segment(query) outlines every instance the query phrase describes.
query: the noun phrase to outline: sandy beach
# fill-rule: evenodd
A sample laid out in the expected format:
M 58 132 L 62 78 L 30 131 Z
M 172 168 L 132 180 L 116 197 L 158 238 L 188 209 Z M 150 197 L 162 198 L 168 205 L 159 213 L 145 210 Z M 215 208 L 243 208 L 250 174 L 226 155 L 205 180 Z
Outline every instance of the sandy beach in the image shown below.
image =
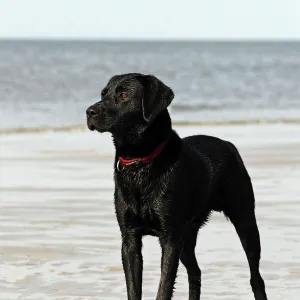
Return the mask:
M 114 149 L 109 135 L 86 131 L 69 132 L 49 132 L 37 134 L 20 134 L 0 135 L 0 299 L 7 300 L 19 299 L 24 300 L 69 300 L 90 299 L 112 300 L 127 299 L 120 254 L 120 235 L 114 212 L 113 199 L 113 180 L 112 165 Z M 273 300 L 299 300 L 300 287 L 300 126 L 296 124 L 271 124 L 266 125 L 175 127 L 180 136 L 201 133 L 214 135 L 234 142 L 241 154 L 252 178 L 256 199 L 256 213 L 261 236 L 262 249 L 261 272 L 265 280 L 268 297 Z M 233 227 L 221 214 L 214 213 L 209 224 L 200 231 L 197 249 L 197 256 L 202 272 L 202 299 L 254 300 L 248 279 L 249 271 L 245 255 Z M 155 299 L 160 273 L 160 246 L 154 237 L 144 237 L 144 271 L 143 299 Z M 187 277 L 184 267 L 180 265 L 174 299 L 188 299 Z

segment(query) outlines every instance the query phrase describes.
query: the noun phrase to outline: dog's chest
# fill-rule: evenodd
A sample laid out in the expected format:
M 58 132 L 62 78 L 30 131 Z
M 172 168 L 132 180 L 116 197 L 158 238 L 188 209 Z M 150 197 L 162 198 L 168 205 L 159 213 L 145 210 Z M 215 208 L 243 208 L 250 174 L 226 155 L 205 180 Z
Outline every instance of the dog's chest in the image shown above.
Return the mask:
M 158 236 L 163 233 L 166 226 L 167 218 L 170 214 L 171 204 L 169 200 L 167 184 L 163 184 L 167 181 L 162 175 L 158 176 L 155 173 L 155 177 L 150 171 L 150 168 L 146 167 L 139 170 L 131 170 L 127 172 L 126 171 L 116 176 L 116 182 L 118 193 L 118 198 L 122 199 L 122 209 L 118 210 L 124 223 L 120 225 L 123 226 L 131 231 L 134 231 L 143 235 L 151 235 Z
M 154 201 L 150 200 L 143 199 L 142 201 L 140 197 L 133 206 L 129 206 L 126 213 L 127 215 L 126 220 L 127 218 L 127 227 L 144 235 L 153 235 L 157 236 L 162 230 L 163 220 L 157 210 L 155 206 Z
M 126 208 L 123 213 L 124 213 L 125 226 L 129 229 L 136 231 L 144 235 L 153 235 L 157 236 L 161 232 L 163 231 L 164 223 L 164 219 L 161 213 L 162 211 L 162 198 L 164 194 L 158 186 L 154 186 L 148 182 L 143 181 L 137 182 L 136 180 L 134 184 L 139 183 L 141 184 L 135 185 L 127 186 L 126 191 L 122 193 L 123 199 L 126 203 Z

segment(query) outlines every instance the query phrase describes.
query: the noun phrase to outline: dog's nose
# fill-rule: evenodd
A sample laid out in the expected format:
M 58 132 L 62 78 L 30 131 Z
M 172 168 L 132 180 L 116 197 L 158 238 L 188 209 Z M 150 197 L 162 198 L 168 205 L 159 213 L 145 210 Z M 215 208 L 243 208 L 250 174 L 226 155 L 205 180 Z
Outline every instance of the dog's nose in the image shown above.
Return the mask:
M 97 111 L 94 109 L 96 108 L 90 107 L 86 110 L 86 114 L 88 117 L 92 117 L 96 115 L 97 115 Z

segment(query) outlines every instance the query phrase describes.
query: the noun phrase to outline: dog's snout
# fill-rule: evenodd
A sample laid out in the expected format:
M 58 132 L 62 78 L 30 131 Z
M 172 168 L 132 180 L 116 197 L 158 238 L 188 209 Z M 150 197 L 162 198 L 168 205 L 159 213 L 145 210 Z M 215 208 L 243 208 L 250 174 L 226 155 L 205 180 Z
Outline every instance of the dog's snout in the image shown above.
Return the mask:
M 87 118 L 88 117 L 94 117 L 98 115 L 101 115 L 105 110 L 104 106 L 99 104 L 97 104 L 90 106 L 86 111 Z
M 86 111 L 86 115 L 89 117 L 92 117 L 98 114 L 97 110 L 93 107 L 89 107 Z

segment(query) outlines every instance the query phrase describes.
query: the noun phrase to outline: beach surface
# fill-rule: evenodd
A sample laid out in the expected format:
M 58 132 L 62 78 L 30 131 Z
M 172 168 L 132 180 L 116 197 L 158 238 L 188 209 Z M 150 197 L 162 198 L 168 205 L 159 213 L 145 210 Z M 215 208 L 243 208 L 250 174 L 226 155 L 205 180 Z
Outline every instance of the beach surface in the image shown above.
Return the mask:
M 112 168 L 114 151 L 110 136 L 87 131 L 54 132 L 0 135 L 0 300 L 20 299 L 25 300 L 69 300 L 90 299 L 112 300 L 127 299 L 125 281 L 121 263 L 120 246 L 120 234 L 114 212 L 113 195 L 113 173 Z M 182 136 L 200 133 L 214 135 L 231 141 L 238 147 L 252 178 L 256 200 L 256 211 L 262 246 L 261 273 L 265 281 L 268 298 L 274 300 L 290 299 L 299 300 L 300 289 L 300 126 L 296 124 L 270 124 L 265 125 L 207 126 L 183 126 L 174 128 Z M 239 240 L 232 225 L 220 213 L 214 213 L 209 224 L 200 230 L 196 253 L 202 272 L 202 299 L 254 300 L 249 281 L 249 268 Z M 143 299 L 155 299 L 160 275 L 160 248 L 156 238 L 146 236 L 143 240 L 144 270 Z M 188 299 L 188 284 L 185 268 L 180 264 L 174 299 Z

